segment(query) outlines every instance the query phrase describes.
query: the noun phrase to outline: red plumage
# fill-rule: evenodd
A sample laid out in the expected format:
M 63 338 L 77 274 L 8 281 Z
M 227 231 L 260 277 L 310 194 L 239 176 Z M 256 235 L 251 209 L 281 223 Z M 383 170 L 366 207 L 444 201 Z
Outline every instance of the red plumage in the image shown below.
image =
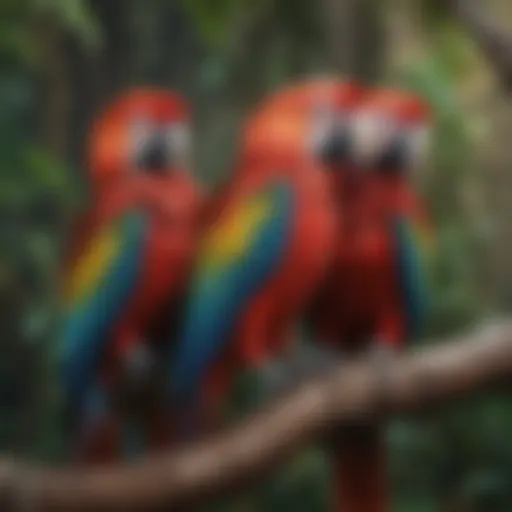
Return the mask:
M 397 263 L 396 244 L 391 232 L 391 221 L 395 215 L 423 221 L 422 205 L 418 197 L 408 186 L 401 183 L 390 184 L 387 178 L 360 175 L 346 178 L 342 200 L 339 230 L 336 243 L 335 257 L 325 283 L 318 294 L 313 316 L 321 339 L 341 350 L 350 352 L 365 350 L 370 342 L 377 338 L 393 348 L 398 348 L 404 341 L 405 333 L 402 298 L 400 289 Z
M 117 394 L 123 374 L 123 358 L 142 342 L 151 344 L 150 350 L 166 349 L 171 337 L 172 318 L 179 315 L 179 308 L 186 291 L 189 268 L 194 257 L 202 207 L 202 193 L 187 169 L 188 133 L 188 105 L 179 95 L 158 89 L 135 89 L 122 95 L 109 106 L 93 127 L 89 144 L 89 172 L 93 194 L 90 208 L 76 222 L 66 261 L 67 274 L 72 273 L 80 259 L 104 228 L 132 211 L 143 211 L 148 219 L 143 256 L 143 271 L 119 318 L 109 326 L 109 333 L 98 375 L 110 395 Z M 119 456 L 121 424 L 113 417 L 88 435 L 88 439 L 81 447 L 81 460 L 97 462 Z M 168 437 L 169 427 L 153 416 L 156 397 L 146 397 L 145 408 L 141 416 L 145 418 L 151 444 L 158 447 Z M 158 150 L 155 161 L 155 142 Z M 145 131 L 140 133 L 141 122 Z M 159 413 L 163 413 L 161 403 Z
M 198 231 L 200 227 L 198 215 L 201 197 L 195 184 L 188 175 L 181 173 L 173 173 L 164 178 L 141 175 L 128 178 L 114 189 L 98 203 L 91 217 L 90 231 L 84 238 L 83 248 L 106 225 L 127 213 L 134 210 L 146 212 L 149 222 L 143 257 L 143 271 L 138 280 L 138 284 L 117 321 L 110 328 L 104 356 L 98 369 L 102 385 L 113 398 L 123 393 L 123 363 L 131 351 L 135 351 L 141 342 L 146 343 L 153 354 L 161 354 L 165 358 L 172 342 L 173 315 L 179 314 L 179 308 L 187 289 L 190 266 L 195 254 Z M 142 419 L 149 437 L 149 450 L 155 450 L 170 441 L 171 424 L 161 393 L 164 383 L 158 379 L 138 403 L 126 403 L 120 407 L 141 408 L 138 422 Z M 81 447 L 82 461 L 98 462 L 119 457 L 121 448 L 120 443 L 123 419 L 115 415 L 91 434 L 87 443 Z
M 369 350 L 375 342 L 391 349 L 399 349 L 407 338 L 407 323 L 400 281 L 400 271 L 396 238 L 393 234 L 392 223 L 398 216 L 415 224 L 426 224 L 425 208 L 412 183 L 409 160 L 396 168 L 378 164 L 380 158 L 396 141 L 394 135 L 404 136 L 411 130 L 428 122 L 428 111 L 423 101 L 415 96 L 397 91 L 378 91 L 368 96 L 361 106 L 361 111 L 375 115 L 376 127 L 365 125 L 365 130 L 356 131 L 356 137 L 375 136 L 376 140 L 355 142 L 355 147 L 361 149 L 372 148 L 371 159 L 365 153 L 356 165 L 342 165 L 336 172 L 335 184 L 340 216 L 336 244 L 335 256 L 325 281 L 318 294 L 310 316 L 318 340 L 339 349 L 341 354 L 351 354 Z M 373 424 L 360 424 L 340 429 L 333 453 L 333 478 L 337 493 L 335 510 L 357 512 L 382 512 L 390 510 L 387 480 L 386 448 L 381 427 Z
M 334 111 L 353 109 L 362 92 L 354 85 L 332 79 L 327 79 L 298 84 L 280 91 L 260 105 L 246 124 L 234 177 L 215 197 L 211 204 L 210 215 L 214 222 L 232 204 L 260 189 L 273 180 L 283 179 L 292 187 L 297 198 L 297 206 L 292 229 L 287 243 L 286 256 L 278 272 L 265 284 L 263 289 L 252 301 L 239 323 L 230 356 L 222 361 L 209 381 L 208 388 L 216 405 L 213 409 L 218 408 L 231 384 L 231 375 L 243 368 L 258 368 L 284 352 L 291 339 L 291 331 L 310 302 L 323 278 L 333 256 L 337 217 L 331 181 L 315 151 L 313 140 L 317 110 L 326 106 Z
M 181 297 L 187 284 L 188 272 L 195 253 L 199 225 L 197 221 L 200 204 L 200 197 L 197 186 L 189 176 L 183 173 L 172 173 L 166 178 L 155 178 L 142 175 L 127 180 L 110 193 L 108 197 L 99 204 L 96 212 L 98 225 L 104 225 L 108 220 L 121 215 L 125 212 L 136 209 L 147 211 L 150 217 L 150 223 L 144 260 L 144 271 L 140 278 L 140 285 L 129 306 L 121 323 L 115 329 L 114 336 L 115 342 L 112 346 L 116 358 L 123 352 L 129 351 L 137 333 L 146 332 L 151 324 L 151 320 L 158 311 L 158 306 Z
M 276 159 L 274 166 L 268 160 L 265 166 L 250 168 L 247 173 L 238 175 L 235 184 L 224 197 L 223 207 L 219 207 L 217 215 L 221 218 L 225 209 L 238 202 L 245 196 L 249 196 L 263 189 L 274 180 L 282 178 L 293 191 L 296 203 L 291 229 L 287 236 L 285 255 L 279 269 L 263 286 L 262 290 L 253 297 L 238 322 L 230 352 L 219 364 L 208 381 L 206 388 L 212 408 L 218 410 L 232 384 L 232 378 L 235 372 L 259 368 L 285 352 L 291 340 L 291 331 L 308 302 L 327 268 L 332 251 L 331 246 L 335 229 L 335 220 L 330 203 L 330 195 L 325 177 L 313 162 L 305 163 L 300 159 Z

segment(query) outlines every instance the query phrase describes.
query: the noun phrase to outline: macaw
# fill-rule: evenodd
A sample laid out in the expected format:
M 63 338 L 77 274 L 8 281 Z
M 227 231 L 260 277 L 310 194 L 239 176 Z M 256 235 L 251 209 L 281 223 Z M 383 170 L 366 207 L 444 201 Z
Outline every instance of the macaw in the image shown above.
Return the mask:
M 433 249 L 433 234 L 423 201 L 415 189 L 412 171 L 419 165 L 428 148 L 430 117 L 428 108 L 420 97 L 401 91 L 378 90 L 367 94 L 352 122 L 353 165 L 348 167 L 342 161 L 342 172 L 334 174 L 342 214 L 334 260 L 310 314 L 310 318 L 316 338 L 345 354 L 376 348 L 375 354 L 380 354 L 377 371 L 384 371 L 386 350 L 397 350 L 418 334 L 428 310 L 428 280 L 426 276 Z M 336 510 L 356 512 L 383 512 L 391 509 L 387 492 L 385 447 L 381 428 L 373 424 L 357 425 L 342 430 L 333 454 L 333 475 L 337 492 Z
M 156 88 L 135 88 L 123 93 L 110 103 L 93 123 L 88 141 L 87 154 L 87 175 L 90 187 L 90 197 L 89 206 L 79 217 L 73 227 L 73 235 L 74 239 L 69 248 L 71 252 L 67 256 L 72 261 L 76 253 L 80 252 L 82 243 L 81 235 L 88 232 L 92 219 L 91 215 L 95 204 L 133 172 L 147 172 L 148 164 L 152 162 L 144 162 L 140 158 L 154 159 L 157 164 L 159 159 L 172 158 L 181 159 L 172 162 L 172 166 L 187 167 L 190 150 L 190 117 L 187 103 L 181 96 L 173 92 Z M 144 156 L 138 146 L 146 144 L 157 126 L 161 142 L 160 154 L 155 145 L 155 152 L 147 151 Z M 174 156 L 164 153 L 175 147 Z M 158 169 L 158 165 L 149 166 Z
M 247 371 L 260 376 L 270 362 L 286 350 L 291 340 L 290 333 L 328 267 L 337 223 L 329 182 L 318 155 L 323 149 L 324 140 L 318 134 L 324 127 L 324 115 L 318 116 L 318 110 L 332 108 L 331 103 L 336 103 L 337 112 L 343 106 L 348 110 L 355 104 L 356 88 L 340 82 L 306 84 L 286 90 L 269 100 L 269 108 L 264 104 L 247 123 L 243 136 L 242 148 L 232 180 L 218 197 L 211 220 L 200 248 L 183 326 L 171 364 L 169 388 L 176 401 L 198 410 L 205 407 L 201 400 L 213 400 L 217 407 L 224 401 L 234 373 Z M 204 399 L 205 381 L 209 393 L 217 396 Z M 212 373 L 218 377 L 213 386 L 209 377 Z
M 119 179 L 100 195 L 89 216 L 88 230 L 82 234 L 81 244 L 70 263 L 64 285 L 65 308 L 62 337 L 62 372 L 65 400 L 77 422 L 81 438 L 79 459 L 96 461 L 100 458 L 110 459 L 120 454 L 120 446 L 115 446 L 120 429 L 119 423 L 112 419 L 112 409 L 129 372 L 136 377 L 140 365 L 145 365 L 152 350 L 169 349 L 167 345 L 158 348 L 158 340 L 173 338 L 165 330 L 184 295 L 190 263 L 193 259 L 199 226 L 198 218 L 201 205 L 201 192 L 185 166 L 187 147 L 183 140 L 182 117 L 173 118 L 174 97 L 155 97 L 155 104 L 148 100 L 124 117 L 126 133 L 136 133 L 132 147 L 125 148 L 132 155 L 124 161 L 124 178 L 118 168 Z M 122 436 L 130 436 L 126 428 Z

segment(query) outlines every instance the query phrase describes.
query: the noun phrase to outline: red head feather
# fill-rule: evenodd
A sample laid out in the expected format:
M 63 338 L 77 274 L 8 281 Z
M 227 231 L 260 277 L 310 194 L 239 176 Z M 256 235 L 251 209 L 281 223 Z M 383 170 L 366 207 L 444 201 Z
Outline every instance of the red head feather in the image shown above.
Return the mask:
M 412 92 L 393 89 L 377 89 L 368 94 L 364 103 L 363 108 L 373 109 L 383 115 L 393 116 L 400 121 L 411 123 L 425 123 L 429 121 L 431 117 L 431 109 L 429 104 L 422 97 L 417 94 Z
M 370 92 L 360 106 L 354 122 L 354 139 L 358 164 L 364 168 L 384 171 L 383 174 L 407 177 L 410 171 L 422 163 L 428 152 L 430 139 L 431 117 L 431 111 L 427 102 L 421 97 L 414 93 L 399 90 L 385 89 Z
M 358 103 L 363 93 L 362 88 L 353 83 L 334 79 L 319 79 L 296 84 L 283 89 L 264 101 L 250 119 L 246 125 L 242 147 L 242 153 L 244 161 L 271 156 L 273 159 L 276 155 L 285 159 L 301 157 L 311 158 L 314 154 L 312 150 L 311 139 L 314 130 L 315 116 L 319 109 L 325 108 L 334 113 L 350 112 Z
M 93 188 L 98 191 L 121 178 L 128 171 L 134 167 L 132 160 L 133 143 L 131 130 L 133 123 L 142 118 L 156 124 L 175 123 L 189 123 L 189 112 L 187 102 L 179 94 L 157 89 L 134 89 L 120 96 L 106 109 L 93 126 L 92 132 L 89 143 L 89 164 Z

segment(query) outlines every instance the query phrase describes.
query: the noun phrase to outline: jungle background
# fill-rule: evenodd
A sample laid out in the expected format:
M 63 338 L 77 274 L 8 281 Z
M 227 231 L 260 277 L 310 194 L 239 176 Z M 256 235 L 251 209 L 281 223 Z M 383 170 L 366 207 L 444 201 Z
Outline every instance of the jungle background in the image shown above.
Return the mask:
M 471 39 L 435 2 L 424 0 L 225 0 L 0 0 L 0 344 L 0 450 L 50 462 L 62 458 L 62 442 L 54 411 L 54 390 L 48 362 L 54 340 L 61 249 L 65 245 L 70 221 L 87 202 L 85 142 L 91 121 L 101 107 L 126 87 L 141 84 L 162 85 L 182 91 L 193 103 L 196 140 L 195 159 L 197 175 L 211 186 L 228 177 L 239 127 L 248 109 L 268 92 L 293 79 L 326 71 L 339 71 L 371 82 L 405 85 L 427 96 L 435 110 L 435 138 L 432 158 L 422 184 L 438 227 L 439 245 L 434 306 L 426 337 L 455 333 L 484 318 L 509 310 L 512 305 L 512 225 L 509 221 L 512 204 L 512 147 L 509 142 L 512 125 L 512 99 L 502 91 L 496 76 Z M 399 511 L 512 511 L 512 405 L 509 397 L 487 394 L 417 419 L 396 419 L 389 428 L 395 509 Z M 273 510 L 318 511 L 326 509 L 326 468 L 320 453 L 313 449 L 294 460 L 286 470 L 273 475 L 244 502 L 242 510 Z M 512 28 L 512 4 L 506 0 L 487 0 L 484 8 Z

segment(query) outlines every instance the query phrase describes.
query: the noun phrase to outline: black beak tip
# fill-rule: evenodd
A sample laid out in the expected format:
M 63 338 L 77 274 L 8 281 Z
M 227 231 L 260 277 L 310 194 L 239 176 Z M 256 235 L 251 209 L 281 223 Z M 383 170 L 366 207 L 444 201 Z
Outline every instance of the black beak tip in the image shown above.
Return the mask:
M 169 163 L 167 155 L 164 146 L 160 144 L 154 144 L 147 148 L 142 154 L 139 161 L 139 167 L 150 174 L 161 175 L 165 174 L 165 170 Z
M 349 153 L 349 138 L 344 134 L 332 134 L 323 142 L 319 150 L 319 156 L 324 164 L 331 165 L 345 161 L 348 157 Z
M 403 169 L 405 165 L 406 155 L 406 151 L 404 145 L 399 141 L 397 141 L 383 154 L 378 166 L 381 171 L 389 172 L 392 173 L 397 172 Z

